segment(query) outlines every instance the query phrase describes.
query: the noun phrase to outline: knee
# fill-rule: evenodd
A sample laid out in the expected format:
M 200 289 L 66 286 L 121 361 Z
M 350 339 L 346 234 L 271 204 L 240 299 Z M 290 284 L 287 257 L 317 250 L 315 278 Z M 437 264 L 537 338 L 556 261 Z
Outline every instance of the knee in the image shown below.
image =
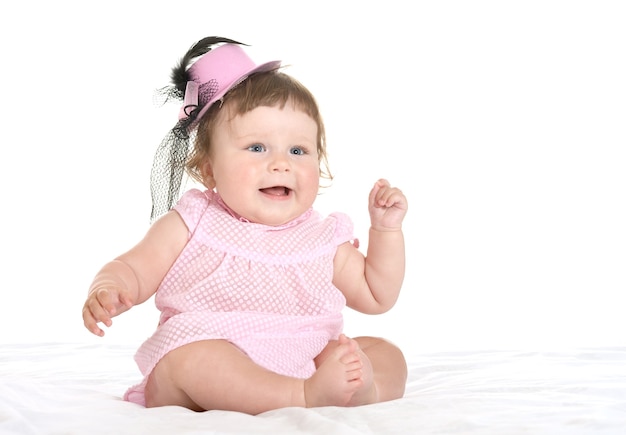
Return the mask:
M 379 386 L 383 387 L 380 392 L 382 401 L 397 399 L 403 397 L 406 388 L 406 384 L 408 377 L 408 367 L 403 353 L 399 347 L 391 342 L 385 339 L 377 337 L 358 337 L 357 340 L 362 349 L 369 359 L 374 369 L 374 376 L 379 382 Z

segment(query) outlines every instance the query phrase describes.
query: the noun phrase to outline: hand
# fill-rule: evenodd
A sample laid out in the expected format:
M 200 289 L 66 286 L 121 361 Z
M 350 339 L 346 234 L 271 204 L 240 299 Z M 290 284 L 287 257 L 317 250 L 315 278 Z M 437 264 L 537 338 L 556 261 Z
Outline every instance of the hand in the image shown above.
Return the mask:
M 369 195 L 369 210 L 372 229 L 380 231 L 392 231 L 401 230 L 402 226 L 402 222 L 408 210 L 408 203 L 406 198 L 400 189 L 392 187 L 386 179 L 381 179 L 376 182 Z
M 83 317 L 84 325 L 89 331 L 98 336 L 104 336 L 104 332 L 96 323 L 102 323 L 108 327 L 112 325 L 112 318 L 131 308 L 135 304 L 128 292 L 114 285 L 100 285 L 90 291 L 83 308 Z

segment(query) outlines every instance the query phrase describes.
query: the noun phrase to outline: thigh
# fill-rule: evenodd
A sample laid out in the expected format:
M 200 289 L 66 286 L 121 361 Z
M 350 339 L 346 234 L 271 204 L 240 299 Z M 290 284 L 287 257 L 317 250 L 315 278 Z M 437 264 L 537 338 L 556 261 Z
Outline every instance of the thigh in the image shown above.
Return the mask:
M 170 352 L 159 362 L 150 376 L 145 390 L 146 406 L 178 405 L 194 410 L 229 410 L 255 414 L 269 410 L 289 406 L 304 406 L 304 381 L 276 374 L 258 365 L 236 346 L 225 340 L 205 340 L 182 346 Z
M 151 407 L 171 405 L 183 406 L 193 410 L 204 410 L 207 404 L 205 400 L 214 394 L 218 394 L 225 377 L 219 377 L 222 365 L 230 360 L 240 358 L 249 359 L 238 348 L 225 340 L 204 340 L 185 345 L 175 349 L 166 354 L 156 365 L 148 379 L 145 389 L 146 406 Z M 192 397 L 204 397 L 203 406 L 199 405 Z

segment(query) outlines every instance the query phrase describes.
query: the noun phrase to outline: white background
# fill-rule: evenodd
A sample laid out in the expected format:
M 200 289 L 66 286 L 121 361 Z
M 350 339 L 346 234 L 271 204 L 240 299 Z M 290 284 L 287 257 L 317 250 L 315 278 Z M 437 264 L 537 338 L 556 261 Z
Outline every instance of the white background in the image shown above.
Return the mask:
M 1 69 L 0 212 L 1 293 L 0 343 L 58 341 L 139 343 L 153 331 L 158 317 L 151 301 L 115 319 L 105 338 L 92 337 L 82 326 L 81 310 L 90 280 L 102 264 L 133 245 L 147 229 L 150 209 L 149 174 L 154 150 L 176 118 L 178 107 L 153 103 L 154 90 L 167 84 L 170 69 L 194 41 L 209 35 L 226 36 L 252 45 L 253 56 L 283 59 L 289 72 L 315 92 L 326 120 L 331 168 L 337 178 L 316 204 L 323 213 L 340 210 L 351 214 L 364 247 L 368 236 L 367 193 L 376 178 L 385 177 L 404 190 L 411 204 L 405 223 L 408 269 L 400 301 L 389 313 L 375 317 L 346 312 L 346 330 L 349 335 L 381 334 L 411 352 L 439 350 L 545 348 L 625 345 L 624 295 L 626 284 L 626 12 L 620 1 L 481 1 L 330 1 L 309 2 L 275 1 L 68 2 L 28 1 L 3 3 L 0 12 Z

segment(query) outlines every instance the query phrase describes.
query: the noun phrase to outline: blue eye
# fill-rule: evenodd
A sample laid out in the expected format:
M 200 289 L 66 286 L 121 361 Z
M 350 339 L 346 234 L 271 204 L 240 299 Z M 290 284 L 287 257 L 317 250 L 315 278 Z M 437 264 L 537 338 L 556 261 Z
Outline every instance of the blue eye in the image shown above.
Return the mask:
M 248 150 L 255 152 L 262 152 L 266 149 L 265 148 L 262 144 L 255 144 L 248 147 Z
M 300 147 L 295 147 L 290 150 L 291 154 L 298 155 L 303 155 L 307 154 L 306 150 Z

